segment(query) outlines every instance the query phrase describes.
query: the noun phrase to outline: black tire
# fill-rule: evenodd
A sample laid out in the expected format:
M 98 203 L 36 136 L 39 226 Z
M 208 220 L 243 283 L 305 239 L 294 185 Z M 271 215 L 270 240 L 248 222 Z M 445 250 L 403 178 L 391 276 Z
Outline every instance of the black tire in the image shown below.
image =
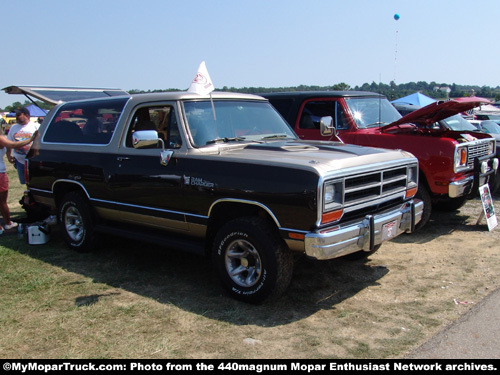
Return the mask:
M 348 254 L 344 256 L 345 259 L 354 261 L 356 260 L 360 260 L 365 259 L 380 249 L 381 245 L 381 244 L 374 246 L 373 250 L 369 251 L 363 251 L 363 250 Z
M 432 211 L 432 202 L 430 193 L 428 187 L 423 183 L 419 183 L 416 198 L 422 200 L 423 204 L 424 204 L 421 221 L 415 226 L 415 231 L 419 230 L 429 221 Z
M 96 237 L 94 231 L 94 224 L 89 205 L 87 200 L 78 192 L 71 192 L 64 196 L 59 207 L 59 220 L 64 238 L 69 247 L 79 252 L 89 252 L 95 249 Z
M 467 200 L 466 197 L 459 197 L 457 198 L 451 198 L 439 201 L 434 204 L 434 208 L 439 211 L 450 212 L 451 212 L 455 211 L 459 209 L 465 204 Z
M 232 297 L 250 303 L 260 303 L 267 299 L 275 299 L 282 295 L 290 283 L 293 271 L 293 255 L 284 242 L 265 219 L 254 217 L 246 217 L 233 220 L 224 225 L 217 234 L 214 242 L 212 256 L 214 265 L 222 284 Z

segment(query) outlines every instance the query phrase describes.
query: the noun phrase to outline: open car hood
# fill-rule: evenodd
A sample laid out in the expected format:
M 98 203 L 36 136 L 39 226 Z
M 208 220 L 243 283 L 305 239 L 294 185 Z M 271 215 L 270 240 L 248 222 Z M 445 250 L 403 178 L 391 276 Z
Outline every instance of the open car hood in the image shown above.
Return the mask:
M 2 89 L 8 94 L 24 94 L 29 100 L 33 101 L 32 97 L 51 105 L 55 105 L 64 102 L 83 99 L 87 99 L 110 96 L 116 96 L 129 95 L 129 93 L 120 89 L 98 88 L 61 87 L 29 86 L 9 86 Z
M 427 125 L 440 121 L 456 114 L 470 110 L 483 104 L 489 104 L 492 102 L 488 99 L 477 97 L 463 97 L 450 100 L 435 102 L 414 111 L 404 116 L 398 120 L 388 125 L 383 126 L 380 130 L 384 130 L 396 126 L 408 123 Z

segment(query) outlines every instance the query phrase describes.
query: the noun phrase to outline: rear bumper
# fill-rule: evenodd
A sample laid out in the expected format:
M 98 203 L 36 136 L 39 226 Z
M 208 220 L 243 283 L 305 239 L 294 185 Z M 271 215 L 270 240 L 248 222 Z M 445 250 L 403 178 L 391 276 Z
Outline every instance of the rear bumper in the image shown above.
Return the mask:
M 398 208 L 385 211 L 375 215 L 368 215 L 362 220 L 351 222 L 347 224 L 337 226 L 328 231 L 315 232 L 306 234 L 305 239 L 305 253 L 309 256 L 318 259 L 330 259 L 338 257 L 362 250 L 369 251 L 386 240 L 392 239 L 402 233 L 407 232 L 412 232 L 417 224 L 421 220 L 423 208 L 423 202 L 415 199 L 406 203 Z

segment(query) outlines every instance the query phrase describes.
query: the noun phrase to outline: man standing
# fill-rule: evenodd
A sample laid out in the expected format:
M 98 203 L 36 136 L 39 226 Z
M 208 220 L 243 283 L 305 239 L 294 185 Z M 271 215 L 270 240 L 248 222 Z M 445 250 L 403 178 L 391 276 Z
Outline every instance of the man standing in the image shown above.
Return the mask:
M 30 121 L 30 114 L 28 109 L 24 107 L 16 111 L 16 117 L 17 123 L 10 128 L 7 138 L 11 141 L 15 142 L 18 141 L 22 141 L 30 138 L 36 130 L 38 130 L 40 124 L 36 123 Z M 7 157 L 9 161 L 14 164 L 17 170 L 19 178 L 21 184 L 26 184 L 24 172 L 25 166 L 25 158 L 32 144 L 30 143 L 22 148 L 11 150 L 13 149 L 7 149 Z

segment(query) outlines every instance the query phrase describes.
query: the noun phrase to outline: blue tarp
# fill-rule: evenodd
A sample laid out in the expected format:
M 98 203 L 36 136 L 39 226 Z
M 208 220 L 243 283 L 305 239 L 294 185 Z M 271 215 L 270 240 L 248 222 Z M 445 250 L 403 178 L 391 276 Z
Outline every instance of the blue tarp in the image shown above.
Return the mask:
M 29 110 L 31 118 L 32 117 L 45 117 L 48 111 L 44 110 L 33 104 L 26 107 Z
M 32 105 L 25 107 L 29 110 L 30 114 L 30 117 L 45 117 L 48 111 L 44 110 L 33 104 Z M 16 115 L 15 111 L 7 114 L 6 117 L 16 117 Z
M 432 103 L 436 102 L 436 100 L 429 97 L 418 92 L 417 93 L 411 94 L 407 96 L 391 101 L 391 103 L 396 104 L 413 105 L 422 106 L 422 107 Z

